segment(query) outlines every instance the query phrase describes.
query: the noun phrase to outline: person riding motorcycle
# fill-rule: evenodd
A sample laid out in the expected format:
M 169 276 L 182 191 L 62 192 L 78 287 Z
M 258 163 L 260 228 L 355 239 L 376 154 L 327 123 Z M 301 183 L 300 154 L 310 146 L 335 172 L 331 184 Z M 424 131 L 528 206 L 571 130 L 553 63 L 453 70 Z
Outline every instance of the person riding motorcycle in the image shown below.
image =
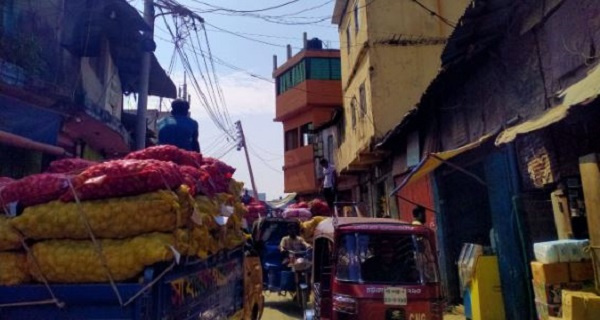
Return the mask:
M 299 226 L 295 224 L 288 225 L 288 236 L 283 237 L 280 243 L 279 247 L 282 254 L 286 257 L 283 263 L 286 264 L 290 262 L 288 257 L 290 253 L 305 251 L 312 247 L 299 235 Z

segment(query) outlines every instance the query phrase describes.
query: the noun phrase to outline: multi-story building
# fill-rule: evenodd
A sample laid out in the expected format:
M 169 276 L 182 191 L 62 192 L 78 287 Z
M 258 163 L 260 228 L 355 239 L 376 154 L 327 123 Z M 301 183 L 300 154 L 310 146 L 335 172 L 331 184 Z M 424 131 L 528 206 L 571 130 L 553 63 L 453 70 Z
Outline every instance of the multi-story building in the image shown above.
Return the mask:
M 419 100 L 421 95 L 440 68 L 440 55 L 454 24 L 465 10 L 468 0 L 447 1 L 423 0 L 419 1 L 397 0 L 336 0 L 332 21 L 339 28 L 344 114 L 343 120 L 344 128 L 337 154 L 337 168 L 340 175 L 354 175 L 357 181 L 351 188 L 353 200 L 367 203 L 374 215 L 396 214 L 393 201 L 388 200 L 387 195 L 394 185 L 394 164 L 385 152 L 378 151 L 375 147 L 383 138 Z
M 140 62 L 144 45 L 141 32 L 150 29 L 137 10 L 124 0 L 87 1 L 83 0 L 60 1 L 50 0 L 39 2 L 24 0 L 0 1 L 0 176 L 5 175 L 16 177 L 42 170 L 47 162 L 57 157 L 72 156 L 98 159 L 114 157 L 130 151 L 132 143 L 131 130 L 123 116 L 123 95 L 136 92 L 139 87 Z M 149 94 L 174 98 L 176 94 L 175 86 L 153 56 L 149 86 Z
M 284 192 L 289 193 L 294 192 L 301 196 L 310 196 L 318 193 L 320 186 L 320 175 L 321 171 L 318 165 L 318 156 L 324 156 L 323 149 L 317 147 L 334 148 L 326 143 L 335 139 L 333 137 L 315 138 L 314 129 L 326 123 L 332 119 L 335 110 L 342 105 L 340 65 L 339 50 L 324 49 L 322 41 L 318 39 L 306 40 L 306 36 L 302 50 L 293 56 L 289 45 L 287 60 L 284 64 L 278 67 L 275 58 L 273 76 L 276 80 L 276 115 L 274 121 L 283 123 L 284 139 Z M 323 142 L 318 145 L 317 141 Z

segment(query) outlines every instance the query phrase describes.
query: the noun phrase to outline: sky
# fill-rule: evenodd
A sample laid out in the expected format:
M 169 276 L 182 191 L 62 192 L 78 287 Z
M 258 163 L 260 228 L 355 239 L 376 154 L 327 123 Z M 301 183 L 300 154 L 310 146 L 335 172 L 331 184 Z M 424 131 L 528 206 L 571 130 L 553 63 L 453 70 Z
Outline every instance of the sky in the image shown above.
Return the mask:
M 316 37 L 324 40 L 324 45 L 330 48 L 339 48 L 339 40 L 336 26 L 330 23 L 335 0 L 178 0 L 179 3 L 190 8 L 208 10 L 217 7 L 244 11 L 268 8 L 292 2 L 279 8 L 260 12 L 264 16 L 284 16 L 297 13 L 294 20 L 285 19 L 292 22 L 306 21 L 311 23 L 301 25 L 274 23 L 252 16 L 231 15 L 222 10 L 211 12 L 194 11 L 204 19 L 212 56 L 239 69 L 226 68 L 222 63 L 215 64 L 216 76 L 222 90 L 226 108 L 232 124 L 240 119 L 245 134 L 252 168 L 258 192 L 266 193 L 267 200 L 276 199 L 284 195 L 283 154 L 283 131 L 281 123 L 272 121 L 275 116 L 275 88 L 273 83 L 254 77 L 250 74 L 272 81 L 273 55 L 277 55 L 279 66 L 286 61 L 286 44 L 292 45 L 294 55 L 302 48 L 303 32 L 307 32 L 309 39 Z M 191 93 L 191 116 L 199 122 L 200 145 L 204 155 L 216 157 L 236 168 L 235 179 L 244 183 L 251 190 L 250 175 L 243 150 L 237 151 L 232 140 L 219 130 L 210 118 L 206 109 L 198 103 L 199 99 L 190 87 L 187 91 Z M 168 69 L 174 48 L 173 42 L 165 41 L 172 39 L 162 18 L 157 18 L 155 27 L 156 55 L 164 69 Z M 177 86 L 183 83 L 183 65 L 178 61 L 173 69 L 171 76 Z M 130 1 L 138 10 L 143 10 L 143 0 Z M 148 109 L 156 109 L 159 103 L 156 99 L 150 99 Z M 170 110 L 165 102 L 163 109 Z M 129 108 L 136 103 L 129 101 Z M 312 23 L 319 20 L 323 22 Z

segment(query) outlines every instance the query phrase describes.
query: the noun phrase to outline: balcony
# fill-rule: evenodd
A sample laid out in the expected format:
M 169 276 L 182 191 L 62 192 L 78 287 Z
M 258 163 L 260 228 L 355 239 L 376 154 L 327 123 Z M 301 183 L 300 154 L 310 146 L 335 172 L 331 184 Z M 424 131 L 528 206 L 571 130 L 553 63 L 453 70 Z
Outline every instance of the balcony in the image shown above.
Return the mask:
M 306 111 L 309 108 L 313 106 L 339 106 L 343 104 L 342 93 L 340 82 L 336 80 L 307 80 L 281 94 L 276 97 L 276 114 L 275 121 L 284 121 Z
M 285 152 L 284 165 L 284 191 L 287 193 L 295 192 L 302 193 L 310 193 L 318 191 L 319 187 L 318 182 L 315 176 L 315 167 L 313 145 L 309 145 Z

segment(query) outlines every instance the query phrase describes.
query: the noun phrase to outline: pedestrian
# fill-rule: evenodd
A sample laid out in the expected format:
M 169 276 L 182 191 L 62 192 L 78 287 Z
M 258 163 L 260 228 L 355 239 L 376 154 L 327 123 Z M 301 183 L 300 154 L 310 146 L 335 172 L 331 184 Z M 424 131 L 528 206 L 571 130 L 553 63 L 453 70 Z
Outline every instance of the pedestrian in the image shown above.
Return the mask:
M 426 221 L 425 208 L 419 205 L 416 205 L 412 212 L 413 218 L 412 224 L 415 225 L 424 225 Z
M 330 164 L 328 160 L 323 157 L 319 162 L 323 169 L 323 176 L 324 176 L 322 188 L 322 193 L 330 209 L 333 210 L 334 202 L 336 197 L 337 187 L 337 174 L 334 165 Z
M 252 197 L 249 194 L 249 193 L 248 189 L 244 189 L 244 193 L 241 198 L 241 202 L 245 205 L 249 205 L 252 201 Z
M 158 144 L 163 145 L 173 145 L 181 149 L 191 151 L 200 152 L 200 149 L 198 139 L 199 134 L 198 131 L 198 123 L 189 117 L 189 104 L 187 101 L 180 99 L 176 99 L 171 104 L 171 115 L 158 121 Z

